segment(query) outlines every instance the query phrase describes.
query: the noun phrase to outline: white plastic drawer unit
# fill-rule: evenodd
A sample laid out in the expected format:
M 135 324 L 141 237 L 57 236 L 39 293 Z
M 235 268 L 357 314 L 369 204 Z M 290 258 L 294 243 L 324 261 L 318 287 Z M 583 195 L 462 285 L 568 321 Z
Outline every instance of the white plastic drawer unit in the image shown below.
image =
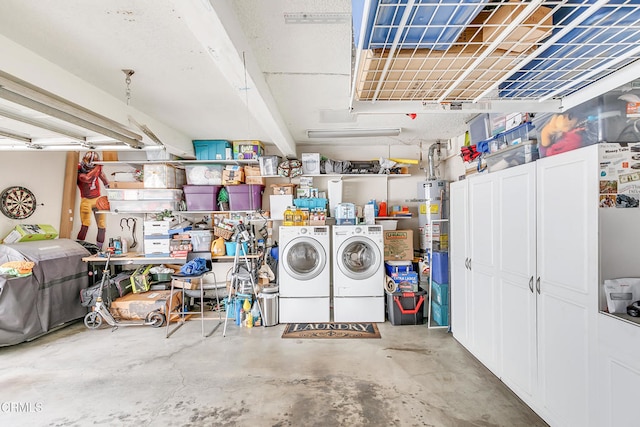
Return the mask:
M 144 221 L 143 233 L 145 236 L 160 235 L 165 235 L 165 236 L 169 234 L 170 225 L 170 221 Z
M 168 256 L 170 252 L 170 244 L 171 240 L 168 235 L 166 236 L 159 236 L 156 238 L 144 238 L 144 251 L 145 255 L 154 255 L 165 254 Z

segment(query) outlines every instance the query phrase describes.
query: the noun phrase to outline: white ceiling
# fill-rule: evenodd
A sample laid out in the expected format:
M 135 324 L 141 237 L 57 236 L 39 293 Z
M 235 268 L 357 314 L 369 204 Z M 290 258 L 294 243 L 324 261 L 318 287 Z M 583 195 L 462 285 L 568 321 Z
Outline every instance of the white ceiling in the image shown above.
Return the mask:
M 283 154 L 294 154 L 296 145 L 312 142 L 306 138 L 306 129 L 369 127 L 401 127 L 403 131 L 400 137 L 367 138 L 367 143 L 392 144 L 447 139 L 464 132 L 466 114 L 441 113 L 419 114 L 413 121 L 407 114 L 415 111 L 401 111 L 390 114 L 349 114 L 352 56 L 351 0 L 234 0 L 109 0 L 3 0 L 0 4 L 0 34 L 120 101 L 126 107 L 125 69 L 133 69 L 130 106 L 190 139 L 258 139 L 277 146 Z M 338 23 L 285 23 L 285 13 L 319 14 L 330 13 L 340 18 Z M 12 59 L 0 54 L 0 70 L 6 71 Z M 163 133 L 149 126 L 168 146 L 174 141 L 163 139 Z M 329 140 L 321 143 L 348 143 L 356 140 Z M 58 94 L 53 85 L 44 89 Z M 15 76 L 35 84 L 23 75 Z
M 477 111 L 548 111 L 584 101 L 583 95 L 577 94 L 545 104 L 510 101 L 508 107 L 499 100 L 461 104 L 459 112 L 448 102 L 400 101 L 354 102 L 352 96 L 352 74 L 357 55 L 352 40 L 351 0 L 1 0 L 0 6 L 0 70 L 132 128 L 130 118 L 148 127 L 175 153 L 192 153 L 192 139 L 260 140 L 274 147 L 269 151 L 294 156 L 302 144 L 415 144 L 452 138 L 466 131 L 466 123 Z M 402 129 L 401 136 L 351 139 L 309 140 L 305 131 L 311 129 L 360 128 L 383 128 L 398 127 Z M 2 111 L 16 106 L 0 102 L 0 149 L 3 142 L 2 131 L 10 130 L 37 140 L 51 139 L 55 134 L 2 116 Z M 640 77 L 640 66 L 606 70 L 618 85 Z M 620 31 L 629 31 L 636 27 L 636 1 L 624 1 L 633 21 L 620 26 Z M 130 87 L 130 100 L 127 104 L 124 68 L 134 70 Z M 595 86 L 602 92 L 612 88 L 598 79 L 589 85 L 591 97 Z M 593 0 L 562 0 L 562 4 L 590 5 Z M 551 8 L 558 2 L 548 1 L 543 3 Z M 98 138 L 96 134 L 84 132 L 85 137 Z M 633 49 L 632 61 L 640 54 Z

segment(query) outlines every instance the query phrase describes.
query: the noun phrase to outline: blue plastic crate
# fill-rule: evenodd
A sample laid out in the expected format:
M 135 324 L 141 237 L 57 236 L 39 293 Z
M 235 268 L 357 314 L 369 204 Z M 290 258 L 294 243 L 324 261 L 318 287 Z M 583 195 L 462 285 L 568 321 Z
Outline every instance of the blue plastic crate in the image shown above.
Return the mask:
M 385 264 L 386 273 L 389 277 L 394 273 L 401 273 L 413 271 L 413 265 L 411 261 L 386 261 Z
M 433 281 L 431 285 L 432 293 L 432 301 L 434 301 L 441 305 L 448 305 L 449 299 L 448 284 L 441 284 L 437 282 Z
M 295 206 L 301 208 L 306 208 L 313 209 L 315 208 L 326 209 L 327 203 L 327 198 L 298 198 L 293 200 Z
M 449 271 L 448 252 L 434 251 L 432 255 L 431 271 L 432 279 L 435 282 L 442 284 L 448 284 L 449 280 Z
M 432 300 L 431 307 L 431 313 L 432 319 L 437 325 L 442 326 L 448 326 L 448 305 L 442 305 Z
M 233 147 L 230 141 L 224 140 L 192 140 L 197 161 L 198 160 L 229 160 L 233 159 Z

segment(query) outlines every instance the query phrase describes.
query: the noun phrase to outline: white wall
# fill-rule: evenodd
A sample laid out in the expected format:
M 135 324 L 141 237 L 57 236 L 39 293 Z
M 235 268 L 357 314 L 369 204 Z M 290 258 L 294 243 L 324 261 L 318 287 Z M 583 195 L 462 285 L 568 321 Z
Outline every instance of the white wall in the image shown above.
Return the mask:
M 0 178 L 0 191 L 12 186 L 22 186 L 34 193 L 38 205 L 33 215 L 24 220 L 14 220 L 0 214 L 0 239 L 4 238 L 17 224 L 48 224 L 59 230 L 61 205 L 64 183 L 65 153 L 61 152 L 3 152 L 0 161 L 0 168 L 2 172 Z

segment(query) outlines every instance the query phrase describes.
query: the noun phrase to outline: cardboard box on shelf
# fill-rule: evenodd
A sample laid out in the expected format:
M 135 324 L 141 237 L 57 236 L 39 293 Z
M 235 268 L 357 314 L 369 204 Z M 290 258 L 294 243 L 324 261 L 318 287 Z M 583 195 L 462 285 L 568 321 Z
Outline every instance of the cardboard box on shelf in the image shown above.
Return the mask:
M 169 302 L 172 291 L 151 291 L 140 293 L 130 293 L 114 300 L 111 304 L 110 309 L 115 317 L 126 320 L 143 320 L 151 312 L 158 310 L 165 315 L 171 311 L 174 311 L 181 306 L 181 290 L 174 290 L 172 300 L 173 307 L 169 310 Z
M 55 239 L 58 235 L 57 231 L 53 226 L 45 224 L 20 224 L 15 226 L 13 230 L 4 238 L 3 243 L 6 244 L 10 244 L 20 242 Z
M 264 146 L 262 142 L 257 140 L 241 140 L 237 141 L 233 141 L 233 147 L 234 159 L 255 160 L 262 156 L 264 153 Z
M 246 177 L 253 176 L 261 176 L 261 171 L 259 166 L 246 165 L 245 167 L 244 165 L 244 173 Z
M 413 230 L 388 230 L 384 232 L 384 260 L 394 260 L 398 261 L 402 260 L 406 261 L 409 260 L 413 260 L 414 255 L 413 250 Z
M 248 184 L 262 185 L 266 185 L 266 179 L 261 176 L 247 176 L 249 175 L 245 176 L 245 183 Z
M 271 184 L 272 192 L 275 195 L 295 195 L 296 184 Z
M 111 181 L 109 184 L 109 188 L 114 189 L 143 189 L 145 184 L 141 181 L 130 182 L 122 181 Z
M 222 176 L 222 181 L 223 185 L 231 185 L 244 183 L 245 179 L 244 172 L 242 169 L 236 170 L 232 170 L 224 169 Z

